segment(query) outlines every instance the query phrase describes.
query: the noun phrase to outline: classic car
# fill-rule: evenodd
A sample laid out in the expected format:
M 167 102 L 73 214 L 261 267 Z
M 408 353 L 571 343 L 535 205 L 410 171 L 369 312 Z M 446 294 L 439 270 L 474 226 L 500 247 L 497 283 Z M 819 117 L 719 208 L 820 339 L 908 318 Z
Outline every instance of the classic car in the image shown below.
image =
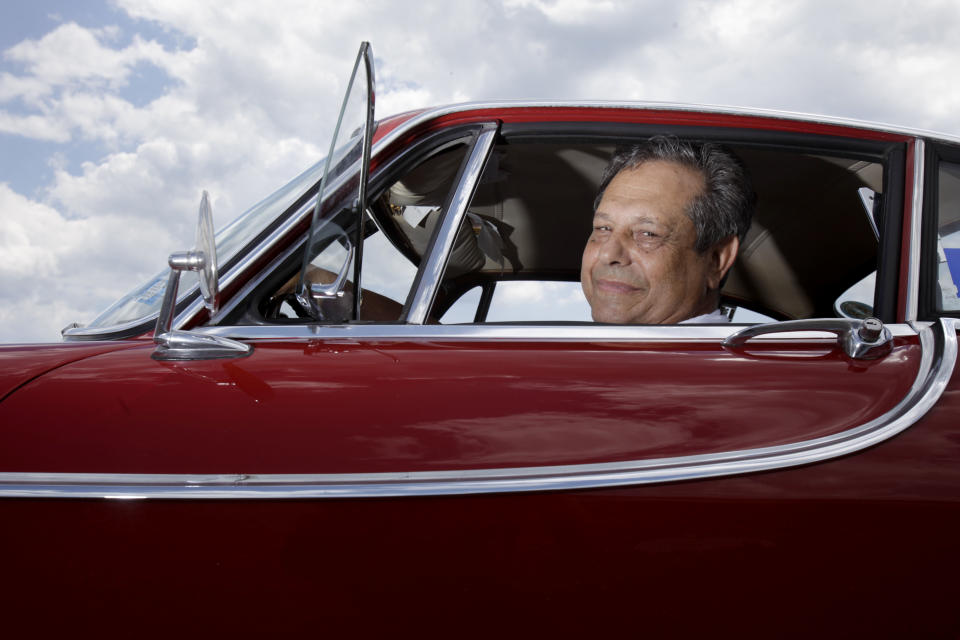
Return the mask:
M 831 118 L 725 108 L 642 103 L 475 103 L 433 108 L 375 120 L 372 57 L 362 46 L 327 157 L 214 235 L 208 198 L 201 199 L 196 248 L 171 255 L 169 268 L 86 324 L 66 327 L 62 344 L 0 347 L 0 500 L 4 622 L 40 633 L 125 628 L 131 635 L 397 632 L 405 627 L 436 635 L 602 632 L 654 635 L 873 636 L 957 636 L 960 620 L 953 583 L 960 568 L 960 380 L 955 373 L 960 247 L 960 143 L 955 137 Z M 758 197 L 754 221 L 722 292 L 723 324 L 617 325 L 594 323 L 579 288 L 580 262 L 600 176 L 615 147 L 658 134 L 725 144 L 744 162 Z

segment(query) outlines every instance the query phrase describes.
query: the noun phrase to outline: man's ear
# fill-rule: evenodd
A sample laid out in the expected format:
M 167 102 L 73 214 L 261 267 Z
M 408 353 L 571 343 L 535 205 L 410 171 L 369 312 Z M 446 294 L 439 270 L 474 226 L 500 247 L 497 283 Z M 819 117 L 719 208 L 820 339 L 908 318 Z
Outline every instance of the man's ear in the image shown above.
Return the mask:
M 732 266 L 736 258 L 739 248 L 739 241 L 738 237 L 734 235 L 729 237 L 713 246 L 708 251 L 711 269 L 708 275 L 708 285 L 711 290 L 719 289 L 726 275 Z

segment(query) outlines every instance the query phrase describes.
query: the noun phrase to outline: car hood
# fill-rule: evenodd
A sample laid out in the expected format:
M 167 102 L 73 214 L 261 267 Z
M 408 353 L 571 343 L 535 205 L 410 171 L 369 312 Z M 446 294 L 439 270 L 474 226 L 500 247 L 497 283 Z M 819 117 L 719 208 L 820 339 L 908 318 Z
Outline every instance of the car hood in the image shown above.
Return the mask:
M 142 341 L 113 341 L 109 342 L 80 342 L 57 344 L 0 345 L 0 401 L 5 399 L 20 387 L 50 371 L 67 364 L 100 354 L 132 347 Z

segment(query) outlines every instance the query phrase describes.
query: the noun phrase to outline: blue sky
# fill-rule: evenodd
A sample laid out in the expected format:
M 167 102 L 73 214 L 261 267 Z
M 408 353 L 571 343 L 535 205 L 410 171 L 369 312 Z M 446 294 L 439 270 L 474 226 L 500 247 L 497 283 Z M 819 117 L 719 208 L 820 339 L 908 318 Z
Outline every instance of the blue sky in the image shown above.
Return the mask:
M 162 269 L 168 253 L 192 246 L 199 192 L 210 191 L 216 225 L 221 226 L 319 159 L 326 148 L 337 106 L 360 40 L 371 40 L 376 55 L 379 115 L 445 103 L 486 99 L 653 100 L 760 107 L 840 116 L 960 133 L 960 87 L 953 81 L 960 66 L 960 5 L 954 1 L 889 1 L 645 0 L 424 0 L 415 6 L 389 1 L 276 0 L 269 8 L 255 0 L 207 3 L 188 0 L 12 1 L 0 3 L 0 256 L 0 342 L 59 340 L 59 329 L 71 321 L 88 322 L 112 301 Z
M 128 45 L 134 34 L 162 43 L 165 47 L 176 48 L 189 43 L 179 34 L 162 28 L 156 22 L 131 19 L 127 13 L 106 2 L 76 2 L 62 1 L 40 2 L 16 1 L 3 4 L 3 18 L 0 22 L 0 51 L 5 51 L 25 40 L 38 40 L 62 24 L 73 23 L 85 28 L 94 29 L 113 24 L 119 29 L 113 43 L 120 46 Z M 0 155 L 0 178 L 22 193 L 35 195 L 40 188 L 52 179 L 51 157 L 57 156 L 68 170 L 76 171 L 82 161 L 103 155 L 108 151 L 103 144 L 91 140 L 73 139 L 65 143 L 47 142 L 9 133 L 0 133 L 0 144 L 4 152 Z M 116 93 L 133 104 L 142 106 L 159 96 L 170 79 L 161 69 L 149 64 L 141 64 L 136 67 L 127 84 Z M 23 74 L 25 64 L 3 55 L 0 59 L 0 73 Z M 6 107 L 15 111 L 18 107 L 15 103 Z

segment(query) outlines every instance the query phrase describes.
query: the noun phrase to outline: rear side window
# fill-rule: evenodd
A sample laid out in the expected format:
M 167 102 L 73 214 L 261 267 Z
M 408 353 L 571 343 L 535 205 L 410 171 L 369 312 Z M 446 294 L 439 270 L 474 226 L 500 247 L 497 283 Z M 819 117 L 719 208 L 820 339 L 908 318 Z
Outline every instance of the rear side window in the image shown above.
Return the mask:
M 942 162 L 939 166 L 937 204 L 938 217 L 937 230 L 937 278 L 938 290 L 935 294 L 937 302 L 937 310 L 943 312 L 953 312 L 960 311 L 960 252 L 960 163 Z

